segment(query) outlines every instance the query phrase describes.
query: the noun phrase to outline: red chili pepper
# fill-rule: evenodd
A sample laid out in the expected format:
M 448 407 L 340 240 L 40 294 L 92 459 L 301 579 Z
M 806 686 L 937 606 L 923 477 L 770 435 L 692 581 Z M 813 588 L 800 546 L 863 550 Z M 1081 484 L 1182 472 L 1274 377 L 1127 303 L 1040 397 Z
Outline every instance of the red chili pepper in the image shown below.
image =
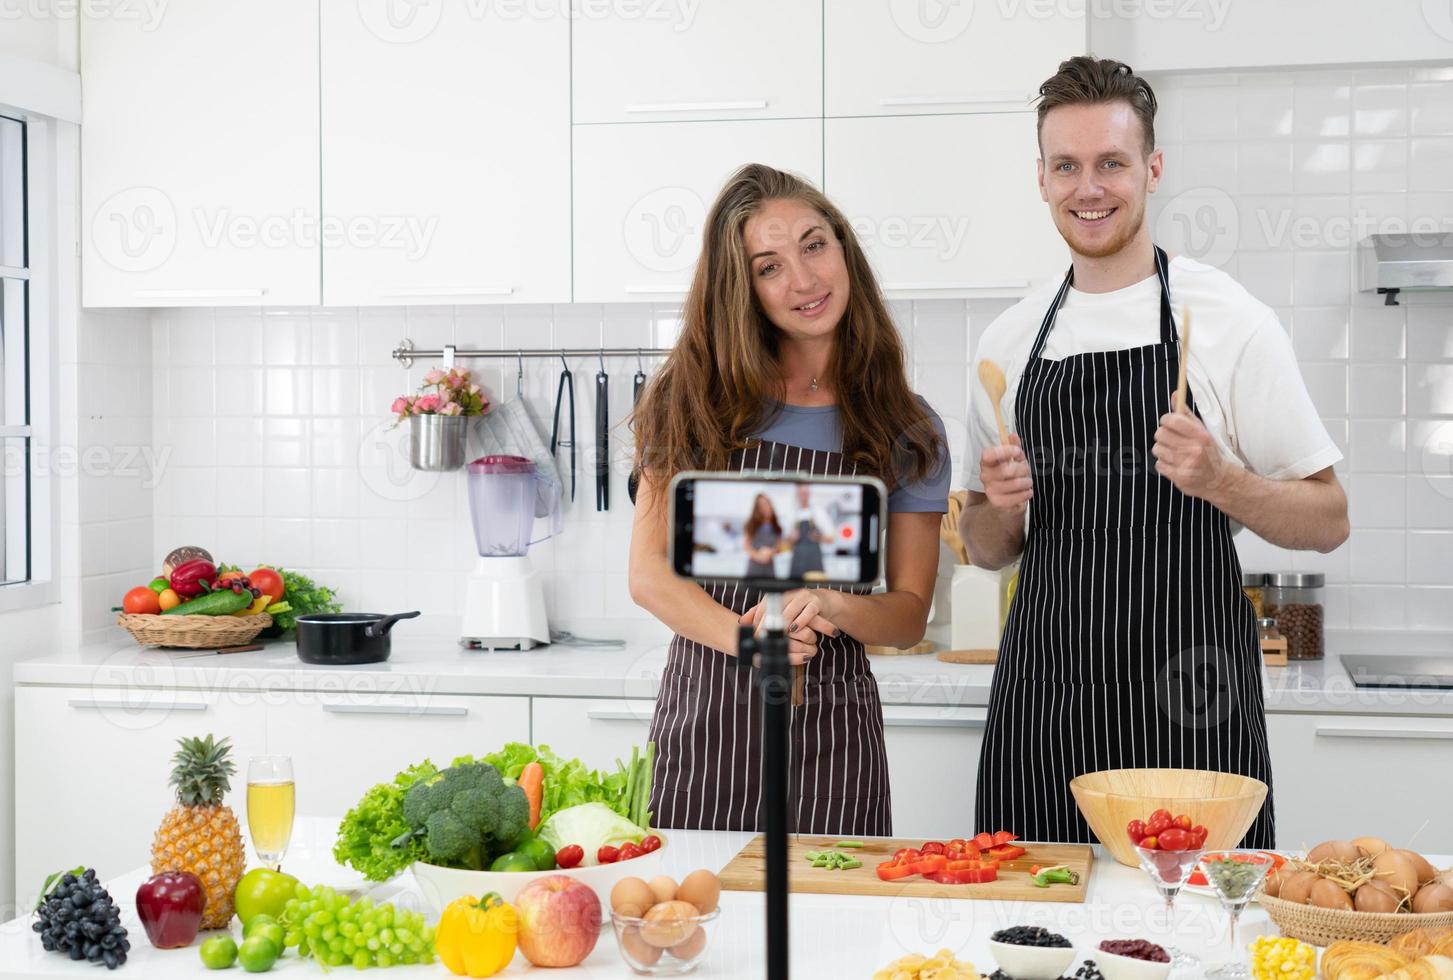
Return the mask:
M 562 869 L 569 869 L 578 866 L 583 859 L 584 854 L 582 846 L 576 844 L 569 844 L 557 851 L 555 859 L 558 867 Z

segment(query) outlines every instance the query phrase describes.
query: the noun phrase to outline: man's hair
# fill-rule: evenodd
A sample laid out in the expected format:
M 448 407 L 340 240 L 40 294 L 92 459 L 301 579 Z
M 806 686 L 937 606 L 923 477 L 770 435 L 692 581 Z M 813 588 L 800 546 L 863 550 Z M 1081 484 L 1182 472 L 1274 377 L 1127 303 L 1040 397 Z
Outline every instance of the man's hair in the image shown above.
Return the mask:
M 1151 86 L 1127 65 L 1119 61 L 1082 55 L 1073 57 L 1061 63 L 1056 74 L 1040 84 L 1037 114 L 1037 135 L 1041 132 L 1047 113 L 1054 108 L 1067 105 L 1096 104 L 1123 101 L 1129 104 L 1141 122 L 1145 152 L 1149 154 L 1155 148 L 1154 125 L 1157 103 Z

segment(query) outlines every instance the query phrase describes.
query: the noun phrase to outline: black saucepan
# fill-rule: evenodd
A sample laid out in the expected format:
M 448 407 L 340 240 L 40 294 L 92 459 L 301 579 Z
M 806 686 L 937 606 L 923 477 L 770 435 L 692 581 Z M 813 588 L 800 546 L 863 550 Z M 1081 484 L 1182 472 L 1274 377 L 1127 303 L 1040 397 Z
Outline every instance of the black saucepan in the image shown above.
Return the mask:
M 397 620 L 420 616 L 417 610 L 399 614 L 387 615 L 372 613 L 309 614 L 296 617 L 296 641 L 298 657 L 304 662 L 312 664 L 347 665 L 384 662 L 391 653 L 390 630 Z

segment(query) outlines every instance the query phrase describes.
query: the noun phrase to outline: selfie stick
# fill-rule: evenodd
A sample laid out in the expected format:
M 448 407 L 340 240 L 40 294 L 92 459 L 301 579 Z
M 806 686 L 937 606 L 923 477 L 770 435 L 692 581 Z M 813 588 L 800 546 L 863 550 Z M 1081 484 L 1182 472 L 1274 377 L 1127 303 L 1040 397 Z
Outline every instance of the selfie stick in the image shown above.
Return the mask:
M 762 738 L 763 822 L 765 831 L 767 980 L 785 980 L 788 976 L 788 755 L 790 751 L 790 703 L 792 679 L 783 611 L 784 591 L 799 584 L 782 582 L 752 583 L 763 588 L 764 613 L 760 638 L 749 625 L 739 628 L 738 669 L 749 669 L 756 659 L 756 682 L 762 707 Z

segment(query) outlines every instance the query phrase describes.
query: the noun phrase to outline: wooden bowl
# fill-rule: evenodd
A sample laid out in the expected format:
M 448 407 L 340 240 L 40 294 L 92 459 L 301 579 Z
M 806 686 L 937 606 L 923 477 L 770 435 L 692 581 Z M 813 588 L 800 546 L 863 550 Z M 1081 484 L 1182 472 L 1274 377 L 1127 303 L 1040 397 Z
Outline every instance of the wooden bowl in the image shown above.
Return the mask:
M 1138 868 L 1138 856 L 1125 831 L 1130 820 L 1145 820 L 1157 808 L 1168 809 L 1173 815 L 1186 814 L 1208 830 L 1206 849 L 1236 848 L 1257 816 L 1268 792 L 1266 784 L 1253 778 L 1229 773 L 1183 769 L 1116 769 L 1083 774 L 1071 780 L 1070 789 L 1082 814 L 1099 840 L 1121 864 Z

